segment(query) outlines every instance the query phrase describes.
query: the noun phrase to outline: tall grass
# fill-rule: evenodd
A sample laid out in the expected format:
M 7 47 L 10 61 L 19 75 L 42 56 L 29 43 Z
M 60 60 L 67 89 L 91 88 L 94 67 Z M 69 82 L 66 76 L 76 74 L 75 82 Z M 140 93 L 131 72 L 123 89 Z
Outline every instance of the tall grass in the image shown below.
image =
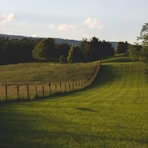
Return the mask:
M 105 148 L 144 148 L 148 147 L 148 95 L 147 91 L 148 85 L 145 81 L 144 64 L 136 62 L 112 62 L 110 63 L 104 63 L 98 78 L 92 86 L 82 91 L 54 97 L 48 99 L 32 101 L 33 102 L 5 103 L 0 104 L 0 147 L 19 147 L 30 148 L 34 147 L 73 148 L 98 148 L 96 147 Z
M 54 95 L 56 94 L 79 90 L 91 84 L 97 75 L 100 68 L 100 63 L 98 62 L 91 62 L 93 63 L 89 63 L 65 64 L 50 64 L 50 65 L 46 63 L 37 65 L 39 64 L 18 64 L 14 65 L 2 66 L 0 67 L 1 71 L 0 76 L 1 74 L 1 78 L 0 80 L 5 83 L 0 85 L 0 101 L 9 100 L 31 99 L 48 96 Z M 34 79 L 36 77 L 40 78 L 38 81 Z M 27 68 L 28 66 L 28 70 L 26 70 Z
M 95 71 L 97 66 L 98 66 L 97 62 L 94 62 L 90 63 L 85 63 L 69 64 L 65 64 L 47 63 L 35 63 L 19 64 L 0 66 L 0 83 L 11 83 L 24 82 L 22 83 L 31 82 L 46 82 L 65 81 L 74 80 L 89 79 L 92 77 Z

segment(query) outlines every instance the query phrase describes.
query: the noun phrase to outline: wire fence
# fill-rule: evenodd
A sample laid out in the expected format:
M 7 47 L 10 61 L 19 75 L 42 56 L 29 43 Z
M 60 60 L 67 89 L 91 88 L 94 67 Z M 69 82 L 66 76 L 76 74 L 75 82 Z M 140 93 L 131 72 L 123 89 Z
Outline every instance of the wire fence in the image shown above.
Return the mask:
M 78 80 L 74 81 L 64 81 L 56 82 L 38 83 L 29 83 L 23 84 L 19 83 L 15 84 L 1 84 L 0 87 L 0 101 L 4 101 L 21 100 L 33 100 L 31 99 L 46 97 L 56 95 L 61 93 L 65 93 L 75 91 L 80 90 L 92 84 L 94 81 L 99 71 L 100 67 L 100 62 L 98 62 L 97 68 L 94 74 L 91 79 Z

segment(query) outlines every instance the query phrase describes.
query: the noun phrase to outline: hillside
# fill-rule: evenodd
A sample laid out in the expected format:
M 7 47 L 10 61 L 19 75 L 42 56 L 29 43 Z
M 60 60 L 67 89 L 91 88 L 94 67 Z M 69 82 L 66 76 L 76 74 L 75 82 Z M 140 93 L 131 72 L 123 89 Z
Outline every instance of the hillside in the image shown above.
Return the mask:
M 90 79 L 96 70 L 97 64 L 97 62 L 92 62 L 88 63 L 82 63 L 70 64 L 66 64 L 46 63 L 30 63 L 16 64 L 12 64 L 8 65 L 0 66 L 0 84 L 6 84 L 24 83 L 33 83 L 37 82 L 40 83 L 44 83 L 60 81 L 68 81 L 86 79 Z
M 54 38 L 56 43 L 60 43 L 58 44 L 62 43 L 66 43 L 70 45 L 74 45 L 79 46 L 81 41 L 75 40 L 66 39 L 58 38 Z M 16 35 L 12 35 L 0 34 L 0 37 L 7 37 L 11 39 L 18 39 L 27 38 L 25 37 L 30 38 L 35 38 L 35 37 L 20 36 Z M 113 48 L 115 48 L 117 43 L 118 42 L 110 42 Z M 40 39 L 38 38 L 40 37 L 36 38 L 37 39 Z
M 82 91 L 54 97 L 50 97 L 46 99 L 27 102 L 20 102 L 0 104 L 0 119 L 1 123 L 0 130 L 1 131 L 0 138 L 1 140 L 0 147 L 68 147 L 74 148 L 75 147 L 79 148 L 83 147 L 87 148 L 94 147 L 119 148 L 123 147 L 144 148 L 148 147 L 148 100 L 147 102 L 148 95 L 147 91 L 148 85 L 145 80 L 144 68 L 144 64 L 140 62 L 123 62 L 115 60 L 112 62 L 107 62 L 102 64 L 102 68 L 98 78 L 92 86 Z

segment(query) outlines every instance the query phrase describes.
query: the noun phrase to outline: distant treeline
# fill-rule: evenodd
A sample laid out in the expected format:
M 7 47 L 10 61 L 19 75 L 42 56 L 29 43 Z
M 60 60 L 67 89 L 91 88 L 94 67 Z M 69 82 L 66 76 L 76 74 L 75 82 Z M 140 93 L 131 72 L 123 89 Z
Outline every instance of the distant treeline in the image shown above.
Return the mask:
M 11 39 L 4 37 L 0 37 L 0 65 L 7 64 L 21 63 L 38 61 L 41 62 L 55 62 L 66 63 L 83 62 L 87 62 L 99 60 L 105 57 L 109 57 L 114 55 L 114 50 L 109 42 L 104 41 L 100 41 L 98 38 L 94 37 L 92 39 L 88 41 L 87 39 L 82 40 L 79 46 L 72 46 L 70 45 L 65 43 L 57 44 L 53 38 L 49 38 L 39 39 L 29 38 L 15 39 Z

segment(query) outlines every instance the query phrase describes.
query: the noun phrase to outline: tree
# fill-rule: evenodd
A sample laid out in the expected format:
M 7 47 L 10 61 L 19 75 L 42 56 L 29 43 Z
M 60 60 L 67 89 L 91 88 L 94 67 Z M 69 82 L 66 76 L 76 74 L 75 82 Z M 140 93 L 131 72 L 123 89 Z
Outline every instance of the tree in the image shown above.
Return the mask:
M 124 42 L 118 42 L 115 50 L 117 54 L 126 53 L 128 49 L 128 45 L 130 45 L 126 42 L 128 41 Z
M 86 40 L 88 39 L 83 39 L 80 44 L 80 48 L 83 54 L 85 62 L 89 62 L 90 60 L 90 45 L 89 41 Z
M 133 45 L 129 45 L 128 47 L 129 55 L 132 60 L 136 61 L 140 59 L 141 50 L 142 46 L 137 44 Z
M 148 23 L 145 23 L 142 27 L 140 34 L 140 36 L 136 39 L 143 41 L 141 42 L 142 44 L 141 55 L 145 61 L 148 61 Z
M 96 61 L 101 59 L 101 55 L 100 44 L 99 39 L 95 37 L 93 37 L 90 42 L 90 60 L 92 61 Z
M 70 51 L 70 45 L 69 45 L 65 43 L 60 43 L 62 44 L 58 44 L 56 45 L 57 51 L 57 59 L 60 59 L 62 57 L 66 57 L 67 59 L 68 54 L 69 49 Z
M 82 52 L 80 48 L 77 46 L 71 46 L 70 51 L 69 49 L 67 60 L 69 63 L 82 62 L 84 61 L 84 57 Z
M 48 61 L 55 61 L 56 59 L 56 48 L 54 39 L 50 38 L 46 39 L 44 39 L 37 43 L 32 53 L 34 58 L 35 59 L 41 61 L 45 61 L 43 62 Z

